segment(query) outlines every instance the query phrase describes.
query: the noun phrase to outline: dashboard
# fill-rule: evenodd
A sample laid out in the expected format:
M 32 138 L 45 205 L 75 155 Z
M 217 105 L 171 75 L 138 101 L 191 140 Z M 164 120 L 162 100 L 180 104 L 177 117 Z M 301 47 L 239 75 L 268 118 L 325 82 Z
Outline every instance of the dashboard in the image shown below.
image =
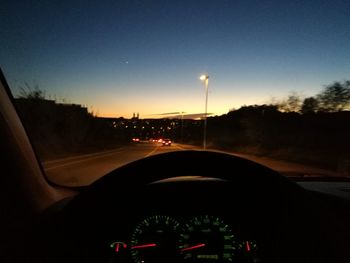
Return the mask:
M 349 232 L 346 228 L 348 221 L 349 204 L 308 191 L 270 169 L 240 158 L 219 153 L 211 152 L 181 151 L 146 158 L 117 169 L 82 191 L 74 198 L 58 204 L 38 224 L 37 243 L 30 244 L 46 253 L 44 262 L 156 263 L 161 262 L 195 263 L 254 262 L 341 262 L 349 256 L 346 249 Z M 160 169 L 160 165 L 172 169 Z
M 103 186 L 103 191 L 91 191 L 79 202 L 79 198 L 70 201 L 60 214 L 55 215 L 54 223 L 51 219 L 49 229 L 40 232 L 51 234 L 42 240 L 51 240 L 44 244 L 50 255 L 54 255 L 49 262 L 88 262 L 125 263 L 170 262 L 186 263 L 199 262 L 205 263 L 236 262 L 278 262 L 279 253 L 274 250 L 285 249 L 279 245 L 293 242 L 293 239 L 284 240 L 287 236 L 280 236 L 280 229 L 288 222 L 283 198 L 274 199 L 272 195 L 265 195 L 257 199 L 258 191 L 253 195 L 244 188 L 239 189 L 226 180 L 203 177 L 192 176 L 170 181 L 163 181 L 129 189 L 119 189 L 111 192 Z M 58 246 L 60 251 L 55 250 Z
M 114 226 L 110 232 L 106 228 L 99 244 L 95 244 L 94 247 L 99 247 L 105 262 L 125 262 L 136 263 L 159 262 L 201 262 L 205 263 L 226 262 L 264 262 L 263 257 L 267 257 L 268 250 L 259 243 L 270 244 L 267 240 L 271 238 L 271 231 L 263 231 L 264 226 L 257 222 L 255 205 L 243 202 L 239 199 L 233 200 L 229 190 L 233 188 L 228 181 L 205 177 L 187 176 L 158 181 L 139 188 L 133 189 L 133 194 L 128 198 L 126 207 L 119 205 L 121 214 L 128 214 L 127 219 L 120 218 L 119 213 L 114 216 L 113 222 L 118 222 L 118 226 Z M 255 202 L 252 198 L 245 196 L 246 201 Z M 273 224 L 273 220 L 265 226 Z M 229 209 L 232 205 L 236 209 Z
M 179 218 L 166 215 L 154 215 L 145 218 L 135 226 L 130 236 L 129 242 L 117 239 L 109 244 L 110 252 L 110 258 L 109 262 L 114 262 L 131 261 L 135 263 L 154 262 L 260 262 L 259 252 L 257 243 L 253 240 L 246 240 L 235 233 L 233 227 L 220 217 L 211 215 L 201 215 L 183 218 Z

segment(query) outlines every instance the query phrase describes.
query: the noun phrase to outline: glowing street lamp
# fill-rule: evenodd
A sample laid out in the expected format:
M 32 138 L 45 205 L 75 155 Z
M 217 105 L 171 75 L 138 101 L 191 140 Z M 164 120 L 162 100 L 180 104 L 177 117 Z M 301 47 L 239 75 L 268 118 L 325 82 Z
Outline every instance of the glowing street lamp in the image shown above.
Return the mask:
M 205 110 L 204 123 L 203 140 L 203 149 L 206 150 L 206 143 L 207 125 L 207 113 L 208 95 L 208 90 L 209 76 L 207 75 L 201 75 L 199 79 L 202 81 L 204 81 L 205 87 Z

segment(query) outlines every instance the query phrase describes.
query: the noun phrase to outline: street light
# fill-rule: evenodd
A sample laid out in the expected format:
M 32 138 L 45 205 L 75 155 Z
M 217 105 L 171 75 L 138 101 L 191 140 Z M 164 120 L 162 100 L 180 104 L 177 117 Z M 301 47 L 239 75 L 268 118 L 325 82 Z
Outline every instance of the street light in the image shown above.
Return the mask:
M 204 123 L 203 140 L 203 150 L 206 150 L 206 143 L 207 125 L 207 113 L 208 95 L 208 88 L 209 76 L 207 75 L 201 75 L 199 79 L 202 81 L 204 81 L 205 87 L 205 110 Z
M 185 112 L 181 111 L 180 114 L 181 112 L 181 142 L 183 145 L 183 117 Z

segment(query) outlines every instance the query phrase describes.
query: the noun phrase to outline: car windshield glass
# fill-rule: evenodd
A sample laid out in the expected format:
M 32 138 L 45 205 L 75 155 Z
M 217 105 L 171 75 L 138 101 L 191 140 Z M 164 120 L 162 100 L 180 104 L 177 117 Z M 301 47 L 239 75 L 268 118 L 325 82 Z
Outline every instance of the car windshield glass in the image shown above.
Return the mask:
M 49 181 L 64 186 L 86 186 L 114 169 L 135 160 L 170 151 L 197 150 L 218 150 L 247 158 L 272 168 L 287 176 L 306 177 L 348 177 L 350 172 L 350 36 L 349 1 L 332 0 L 318 1 L 252 1 L 248 0 L 157 1 L 126 0 L 116 1 L 4 1 L 1 5 L 0 28 L 1 35 L 0 54 L 1 67 L 8 82 L 20 116 Z

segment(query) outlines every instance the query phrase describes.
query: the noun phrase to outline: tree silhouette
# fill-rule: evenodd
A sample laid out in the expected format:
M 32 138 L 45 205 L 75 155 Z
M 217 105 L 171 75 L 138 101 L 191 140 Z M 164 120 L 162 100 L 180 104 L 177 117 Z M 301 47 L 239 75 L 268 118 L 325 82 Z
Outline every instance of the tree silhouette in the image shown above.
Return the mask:
M 23 99 L 40 100 L 44 100 L 45 98 L 45 91 L 41 90 L 37 84 L 36 84 L 33 89 L 28 83 L 24 83 L 25 87 L 21 87 L 20 90 L 20 92 L 18 97 Z
M 313 113 L 317 111 L 318 109 L 319 103 L 317 99 L 313 97 L 307 97 L 309 98 L 305 98 L 301 107 L 301 113 L 305 114 L 308 113 Z
M 287 99 L 280 102 L 277 102 L 278 109 L 283 112 L 298 112 L 301 110 L 301 106 L 302 104 L 300 96 L 295 92 L 292 92 L 287 98 Z
M 350 81 L 344 81 L 343 83 L 337 82 L 325 87 L 323 91 L 318 95 L 318 99 L 320 103 L 320 110 L 327 112 L 333 112 L 346 110 L 350 108 Z

